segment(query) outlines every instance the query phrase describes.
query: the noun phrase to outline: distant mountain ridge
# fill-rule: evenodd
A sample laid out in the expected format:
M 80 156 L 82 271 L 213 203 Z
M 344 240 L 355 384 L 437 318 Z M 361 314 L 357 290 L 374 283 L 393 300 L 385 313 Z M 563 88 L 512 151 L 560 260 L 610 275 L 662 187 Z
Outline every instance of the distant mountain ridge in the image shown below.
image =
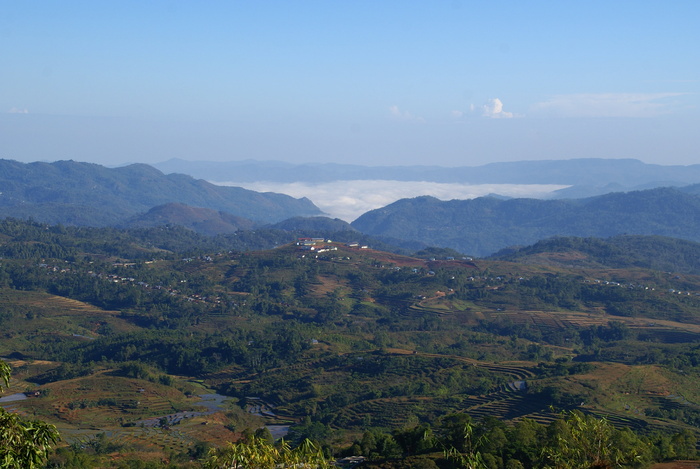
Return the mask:
M 700 197 L 693 194 L 693 186 L 687 191 L 671 188 L 663 188 L 625 193 L 616 193 L 584 199 L 573 200 L 497 199 L 488 197 L 469 200 L 441 201 L 432 197 L 421 197 L 400 200 L 383 208 L 367 212 L 351 224 L 356 229 L 371 236 L 395 238 L 422 242 L 428 245 L 452 248 L 461 252 L 481 256 L 488 255 L 509 246 L 530 244 L 552 236 L 607 237 L 623 234 L 658 235 L 695 241 L 700 241 Z
M 31 218 L 43 222 L 93 226 L 105 226 L 119 224 L 132 217 L 145 212 L 156 206 L 171 203 L 178 203 L 227 213 L 262 223 L 272 223 L 294 216 L 320 215 L 321 211 L 308 199 L 296 199 L 287 195 L 271 193 L 260 193 L 236 187 L 222 187 L 181 174 L 165 175 L 156 168 L 143 164 L 137 164 L 116 168 L 108 168 L 96 164 L 67 161 L 48 163 L 39 162 L 26 164 L 10 160 L 0 160 L 0 217 Z
M 45 223 L 85 226 L 112 226 L 145 228 L 164 225 L 179 225 L 202 234 L 213 235 L 263 228 L 288 232 L 312 232 L 341 233 L 349 239 L 366 235 L 404 249 L 420 249 L 427 246 L 450 248 L 468 255 L 485 256 L 510 246 L 527 245 L 554 236 L 566 236 L 606 238 L 623 234 L 652 235 L 700 241 L 700 183 L 676 189 L 670 187 L 608 194 L 589 198 L 548 200 L 484 197 L 476 199 L 443 201 L 427 196 L 405 199 L 366 213 L 350 224 L 321 216 L 321 211 L 306 198 L 297 199 L 281 194 L 256 192 L 236 187 L 219 186 L 181 174 L 166 175 L 151 166 L 140 164 L 111 169 L 95 164 L 66 161 L 27 164 L 0 159 L 0 217 L 30 218 Z
M 251 160 L 223 162 L 201 161 L 196 162 L 174 159 L 153 165 L 165 173 L 182 173 L 215 182 L 254 182 L 259 181 L 282 182 L 303 182 L 316 183 L 343 180 L 368 180 L 424 181 L 448 183 L 483 184 L 554 184 L 587 187 L 586 193 L 613 184 L 608 191 L 665 186 L 681 186 L 700 182 L 700 164 L 685 166 L 678 165 L 670 166 L 647 164 L 635 159 L 612 159 L 586 158 L 584 159 L 525 161 L 492 163 L 476 167 L 402 166 L 368 166 L 330 163 L 308 164 L 296 164 L 274 161 L 255 161 Z

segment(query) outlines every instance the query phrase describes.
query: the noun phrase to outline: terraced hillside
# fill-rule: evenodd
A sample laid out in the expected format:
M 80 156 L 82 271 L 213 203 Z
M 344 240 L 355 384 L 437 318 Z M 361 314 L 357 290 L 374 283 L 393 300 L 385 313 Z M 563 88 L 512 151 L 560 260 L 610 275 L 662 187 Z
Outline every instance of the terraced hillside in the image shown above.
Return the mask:
M 74 249 L 65 258 L 46 254 L 62 252 L 47 240 L 46 229 L 30 225 L 22 235 L 5 233 L 1 247 L 7 255 L 0 264 L 0 355 L 14 365 L 10 393 L 28 392 L 31 398 L 6 404 L 11 411 L 57 423 L 68 441 L 93 447 L 101 433 L 125 451 L 186 454 L 201 442 L 218 445 L 262 424 L 290 426 L 292 439 L 310 435 L 322 440 L 347 443 L 369 429 L 388 431 L 429 423 L 453 412 L 468 414 L 475 420 L 493 416 L 511 424 L 528 419 L 543 423 L 552 422 L 562 410 L 578 409 L 644 433 L 693 431 L 700 425 L 700 393 L 696 385 L 700 372 L 700 278 L 691 273 L 658 272 L 650 268 L 532 263 L 498 260 L 420 259 L 324 240 L 304 240 L 268 251 L 158 252 L 158 258 L 130 258 L 127 251 L 101 252 L 92 241 L 90 254 Z M 211 414 L 196 396 L 217 392 L 232 399 Z

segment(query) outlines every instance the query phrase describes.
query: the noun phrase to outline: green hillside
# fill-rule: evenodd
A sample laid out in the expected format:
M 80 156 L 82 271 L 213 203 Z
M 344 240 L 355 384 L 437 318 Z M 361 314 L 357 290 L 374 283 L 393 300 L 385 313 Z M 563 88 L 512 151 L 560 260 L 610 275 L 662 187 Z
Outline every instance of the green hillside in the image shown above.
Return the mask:
M 599 267 L 626 268 L 642 267 L 656 270 L 695 274 L 700 274 L 700 244 L 696 242 L 657 236 L 645 236 L 623 235 L 606 239 L 590 238 L 558 237 L 540 241 L 531 246 L 520 248 L 509 248 L 495 254 L 490 258 L 530 263 L 547 262 L 580 266 L 587 265 Z
M 0 216 L 7 217 L 28 218 L 49 223 L 86 226 L 109 226 L 123 223 L 126 219 L 147 211 L 156 206 L 171 203 L 179 203 L 223 212 L 260 222 L 275 222 L 294 216 L 308 216 L 322 214 L 308 199 L 296 199 L 282 194 L 254 192 L 237 187 L 226 187 L 218 186 L 180 174 L 165 175 L 153 167 L 143 164 L 134 164 L 117 168 L 109 168 L 95 164 L 66 161 L 25 164 L 10 160 L 0 160 L 0 184 L 3 188 L 0 198 Z
M 700 416 L 700 394 L 696 385 L 700 370 L 700 277 L 684 262 L 676 272 L 634 264 L 646 249 L 691 256 L 693 246 L 661 238 L 550 241 L 522 251 L 508 260 L 474 260 L 453 256 L 418 258 L 369 249 L 353 243 L 305 240 L 262 251 L 241 251 L 217 237 L 218 246 L 191 246 L 201 238 L 183 229 L 155 238 L 115 229 L 64 228 L 6 219 L 0 226 L 0 356 L 14 367 L 9 393 L 31 391 L 33 398 L 4 404 L 9 410 L 57 424 L 67 446 L 62 457 L 91 457 L 99 467 L 118 467 L 115 459 L 108 466 L 104 455 L 116 452 L 128 459 L 177 462 L 186 468 L 198 448 L 235 440 L 264 424 L 292 426 L 287 438 L 294 443 L 308 436 L 339 455 L 355 452 L 380 459 L 403 454 L 377 448 L 377 439 L 397 445 L 409 430 L 430 427 L 443 432 L 451 415 L 465 415 L 482 431 L 494 417 L 507 433 L 525 421 L 544 428 L 574 409 L 636 432 L 659 460 L 673 457 L 661 445 L 675 436 L 693 442 L 672 454 L 693 457 Z M 539 262 L 540 258 L 582 257 L 588 247 L 590 262 Z M 208 411 L 200 396 L 214 393 L 229 397 Z M 626 259 L 618 259 L 615 246 L 637 246 Z M 606 244 L 615 255 L 601 256 Z
M 625 234 L 666 236 L 700 242 L 698 222 L 700 210 L 700 198 L 690 192 L 672 188 L 659 188 L 650 190 L 608 194 L 592 198 L 569 200 L 501 199 L 486 197 L 469 200 L 442 201 L 428 196 L 401 200 L 382 208 L 367 212 L 352 223 L 354 228 L 368 235 L 418 241 L 429 245 L 451 248 L 470 255 L 485 256 L 507 247 L 527 245 L 552 236 L 607 237 Z

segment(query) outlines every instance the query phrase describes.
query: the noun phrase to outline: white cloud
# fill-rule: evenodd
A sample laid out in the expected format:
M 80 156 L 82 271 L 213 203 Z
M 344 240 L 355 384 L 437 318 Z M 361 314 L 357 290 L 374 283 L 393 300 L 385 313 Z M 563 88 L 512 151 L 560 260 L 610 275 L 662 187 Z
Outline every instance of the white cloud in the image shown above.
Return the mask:
M 25 108 L 26 109 L 21 109 L 14 107 L 7 111 L 7 112 L 11 114 L 29 114 L 29 111 Z
M 536 104 L 533 108 L 534 112 L 563 117 L 652 117 L 671 112 L 672 108 L 675 103 L 671 98 L 681 97 L 686 93 L 602 93 L 600 94 L 582 94 L 556 95 L 543 102 Z
M 452 117 L 457 119 L 463 117 L 464 113 L 463 111 L 456 110 L 452 110 L 450 114 Z
M 482 106 L 482 115 L 489 118 L 513 118 L 515 114 L 503 110 L 503 103 L 498 98 L 494 98 L 489 100 L 486 104 Z
M 354 180 L 350 181 L 335 181 L 330 183 L 314 184 L 299 182 L 292 183 L 260 182 L 237 183 L 233 182 L 212 182 L 217 185 L 236 186 L 262 192 L 275 192 L 282 193 L 295 197 L 306 197 L 313 201 L 319 208 L 330 216 L 335 217 L 351 222 L 367 211 L 383 207 L 400 199 L 428 195 L 444 200 L 459 199 L 470 199 L 494 193 L 512 197 L 546 197 L 550 192 L 566 187 L 562 185 L 527 185 L 505 184 L 487 184 L 475 185 L 452 183 L 394 181 L 390 180 Z
M 392 105 L 389 109 L 391 115 L 394 119 L 398 120 L 420 122 L 426 122 L 423 118 L 413 115 L 409 112 L 400 110 L 397 105 Z

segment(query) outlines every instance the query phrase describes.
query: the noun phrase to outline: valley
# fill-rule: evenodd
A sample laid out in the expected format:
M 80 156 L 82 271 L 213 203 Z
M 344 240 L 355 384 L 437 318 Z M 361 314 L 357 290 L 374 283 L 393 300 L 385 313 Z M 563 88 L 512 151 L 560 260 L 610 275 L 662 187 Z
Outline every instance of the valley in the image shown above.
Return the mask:
M 290 243 L 271 250 L 235 251 L 168 250 L 184 232 L 174 230 L 148 248 L 129 232 L 113 231 L 122 241 L 109 242 L 103 229 L 71 228 L 8 220 L 4 221 L 1 271 L 0 356 L 12 366 L 13 376 L 6 394 L 25 393 L 29 398 L 1 404 L 9 411 L 56 424 L 63 439 L 61 454 L 79 455 L 116 466 L 134 458 L 192 466 L 205 450 L 267 427 L 286 432 L 291 443 L 310 438 L 340 456 L 369 431 L 395 433 L 437 422 L 457 412 L 479 422 L 495 419 L 510 426 L 530 421 L 543 426 L 556 424 L 563 412 L 577 410 L 658 442 L 662 435 L 696 435 L 700 417 L 700 394 L 694 384 L 700 370 L 700 280 L 698 263 L 675 261 L 674 243 L 687 254 L 698 245 L 658 237 L 656 262 L 677 263 L 678 272 L 623 265 L 618 258 L 601 256 L 587 244 L 565 239 L 489 260 L 448 256 L 419 258 L 326 239 Z M 202 405 L 201 396 L 212 394 L 229 396 L 215 409 Z

